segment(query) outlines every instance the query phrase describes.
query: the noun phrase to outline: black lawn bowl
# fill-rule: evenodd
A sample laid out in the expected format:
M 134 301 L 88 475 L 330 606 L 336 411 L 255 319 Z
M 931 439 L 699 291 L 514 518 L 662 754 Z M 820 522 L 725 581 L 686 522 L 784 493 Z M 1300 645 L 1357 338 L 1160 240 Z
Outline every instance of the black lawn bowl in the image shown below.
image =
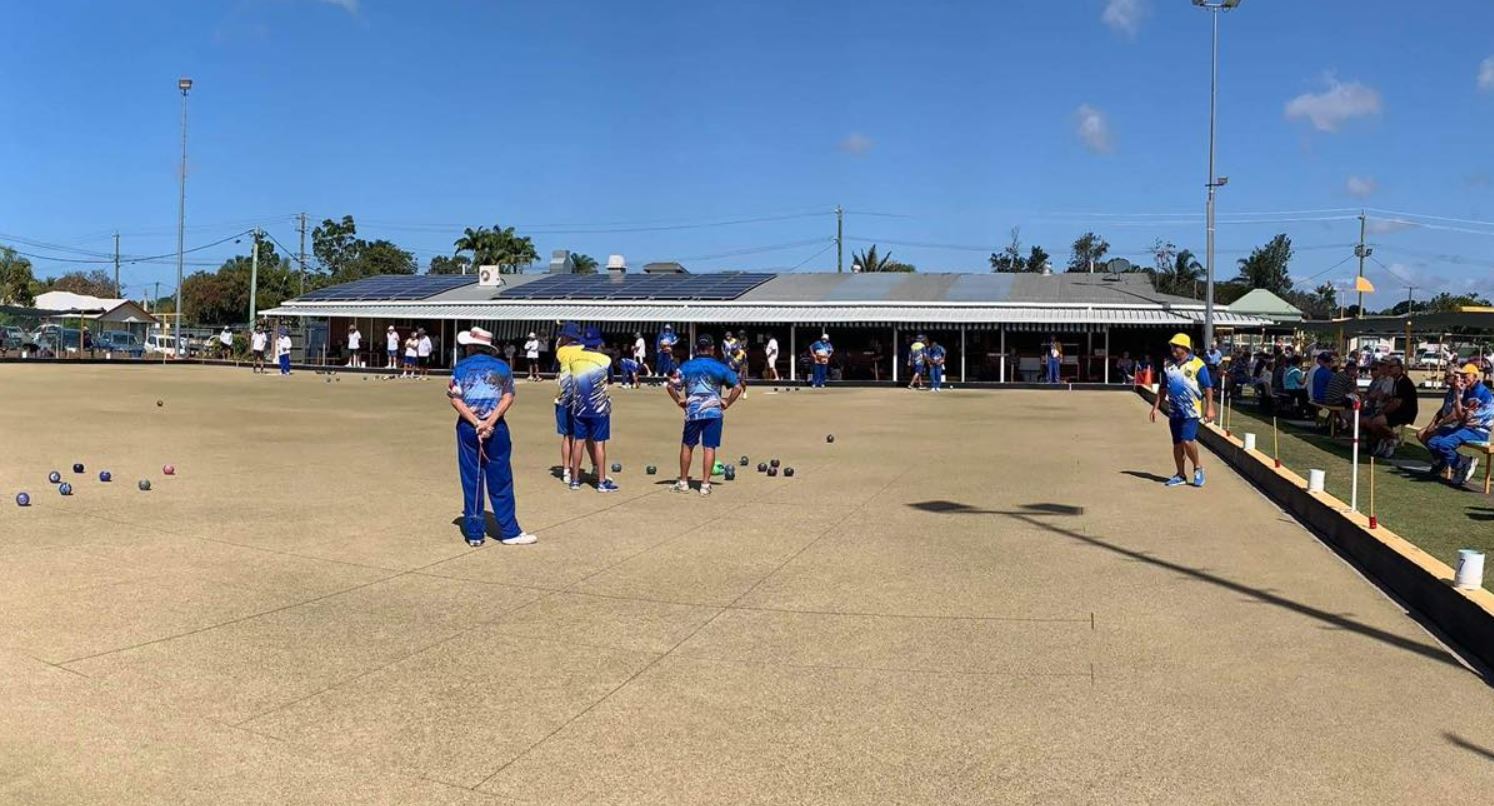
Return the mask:
M 758 472 L 763 473 L 761 472 L 766 472 L 769 468 L 766 463 L 759 463 L 757 467 Z
M 774 458 L 769 461 L 770 468 L 775 469 L 779 468 L 781 466 L 780 459 Z
M 611 466 L 611 472 L 616 473 L 622 472 L 622 463 L 613 463 Z
M 648 465 L 645 470 L 646 474 L 651 476 L 656 475 L 657 471 L 657 467 L 653 465 Z
M 784 469 L 783 475 L 786 477 L 792 477 L 795 475 L 795 471 L 792 467 L 788 467 Z
M 766 474 L 770 477 L 776 477 L 778 474 L 778 467 L 769 467 Z

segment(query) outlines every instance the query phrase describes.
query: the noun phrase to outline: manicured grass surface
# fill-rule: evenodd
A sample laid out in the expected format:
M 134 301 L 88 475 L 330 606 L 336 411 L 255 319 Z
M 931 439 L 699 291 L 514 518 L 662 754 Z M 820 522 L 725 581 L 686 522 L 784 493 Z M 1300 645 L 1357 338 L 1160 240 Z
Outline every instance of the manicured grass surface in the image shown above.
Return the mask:
M 1431 456 L 1411 435 L 1392 461 L 1376 460 L 1373 470 L 1375 490 L 1374 512 L 1382 524 L 1455 568 L 1459 549 L 1473 548 L 1494 555 L 1494 497 L 1482 495 L 1482 466 L 1465 488 L 1458 488 L 1418 471 L 1430 464 Z M 1347 432 L 1331 439 L 1325 432 L 1278 420 L 1281 463 L 1305 478 L 1312 467 L 1326 471 L 1326 491 L 1346 502 L 1350 501 L 1352 444 Z M 1272 454 L 1272 419 L 1257 413 L 1253 400 L 1246 399 L 1238 406 L 1231 405 L 1229 428 L 1239 438 L 1246 432 L 1256 432 L 1258 451 Z M 1369 514 L 1371 470 L 1367 453 L 1373 447 L 1368 441 L 1362 445 L 1359 486 L 1359 510 Z M 1494 574 L 1486 573 L 1485 586 L 1494 589 Z M 1422 409 L 1435 408 L 1436 404 L 1423 401 Z

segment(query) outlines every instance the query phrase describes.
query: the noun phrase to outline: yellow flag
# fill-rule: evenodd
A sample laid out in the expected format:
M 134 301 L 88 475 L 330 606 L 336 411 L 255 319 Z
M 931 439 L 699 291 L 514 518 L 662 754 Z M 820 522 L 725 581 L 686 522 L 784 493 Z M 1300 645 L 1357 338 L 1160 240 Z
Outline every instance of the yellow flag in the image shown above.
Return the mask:
M 1374 293 L 1375 289 L 1369 279 L 1359 274 L 1355 281 L 1355 292 Z

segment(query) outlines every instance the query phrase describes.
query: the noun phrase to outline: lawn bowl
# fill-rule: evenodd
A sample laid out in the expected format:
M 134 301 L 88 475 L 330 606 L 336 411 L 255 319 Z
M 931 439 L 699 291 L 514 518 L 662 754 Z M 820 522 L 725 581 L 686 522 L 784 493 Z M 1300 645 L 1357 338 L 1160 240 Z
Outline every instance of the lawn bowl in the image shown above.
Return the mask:
M 19 492 L 14 499 L 18 507 L 28 507 L 30 504 L 30 497 L 28 493 L 24 492 Z

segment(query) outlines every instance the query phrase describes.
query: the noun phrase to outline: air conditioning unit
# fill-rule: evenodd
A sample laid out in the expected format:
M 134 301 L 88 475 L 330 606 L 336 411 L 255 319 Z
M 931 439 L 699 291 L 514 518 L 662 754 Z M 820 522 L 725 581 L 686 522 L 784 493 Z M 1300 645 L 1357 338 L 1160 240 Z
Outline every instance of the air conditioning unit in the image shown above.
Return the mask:
M 495 265 L 478 266 L 477 272 L 478 276 L 478 285 L 484 287 L 496 287 L 503 284 L 500 267 Z

